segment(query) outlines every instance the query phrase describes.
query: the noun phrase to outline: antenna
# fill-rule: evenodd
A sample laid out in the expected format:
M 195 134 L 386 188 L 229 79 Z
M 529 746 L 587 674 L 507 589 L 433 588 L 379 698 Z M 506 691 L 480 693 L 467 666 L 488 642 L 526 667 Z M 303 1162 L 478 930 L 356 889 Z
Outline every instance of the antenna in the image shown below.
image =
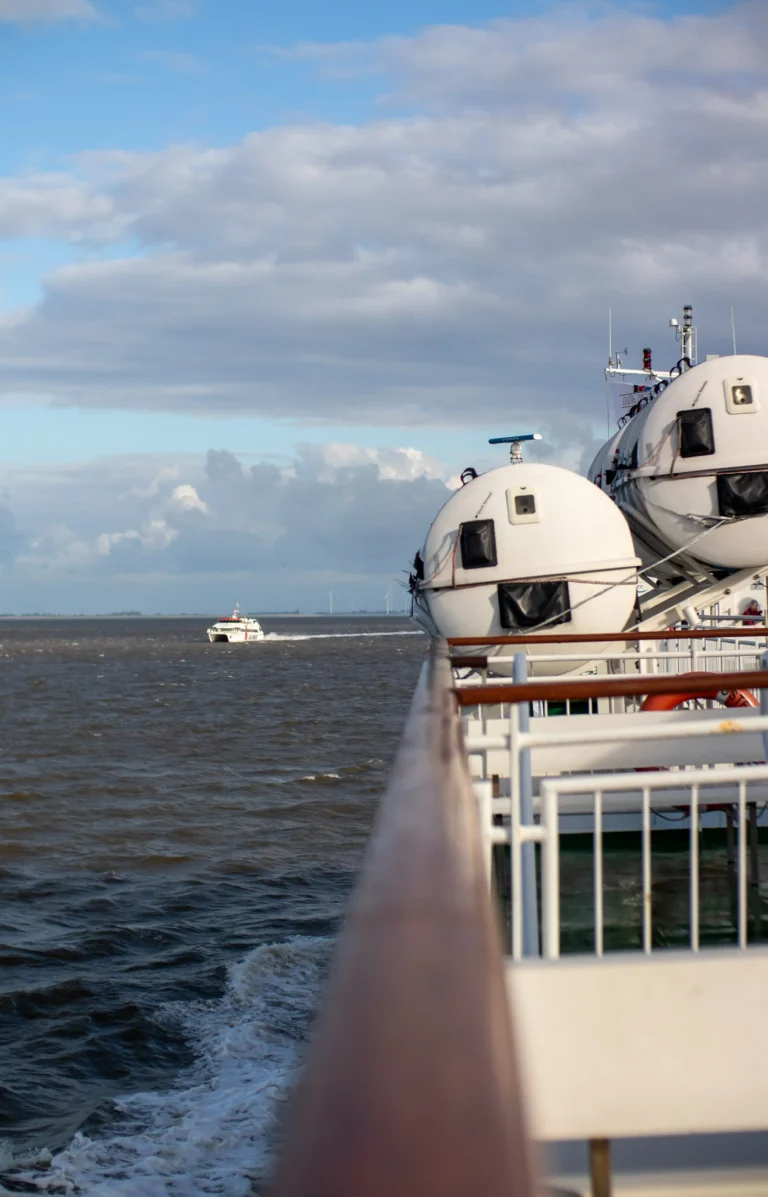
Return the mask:
M 694 343 L 695 331 L 693 324 L 692 309 L 692 305 L 685 305 L 683 311 L 684 315 L 683 320 L 682 341 L 683 357 L 687 357 L 692 365 L 695 361 Z
M 670 328 L 674 329 L 676 338 L 681 343 L 682 357 L 692 366 L 696 364 L 697 356 L 697 330 L 693 323 L 692 310 L 692 305 L 684 305 L 682 326 L 676 318 L 670 319 L 669 324 Z M 689 368 L 685 363 L 681 363 L 681 371 Z
M 609 368 L 612 368 L 614 364 L 613 360 L 612 345 L 612 310 L 609 306 L 608 313 L 608 329 L 609 351 L 609 355 L 608 364 Z
M 523 434 L 489 439 L 489 444 L 510 444 L 510 464 L 519 464 L 523 462 L 521 447 L 521 442 L 532 441 L 538 441 L 542 440 L 541 434 L 536 433 L 532 434 Z
M 732 336 L 733 344 L 733 354 L 736 355 L 737 353 L 736 333 L 735 326 L 734 308 L 732 304 L 730 309 L 731 315 Z

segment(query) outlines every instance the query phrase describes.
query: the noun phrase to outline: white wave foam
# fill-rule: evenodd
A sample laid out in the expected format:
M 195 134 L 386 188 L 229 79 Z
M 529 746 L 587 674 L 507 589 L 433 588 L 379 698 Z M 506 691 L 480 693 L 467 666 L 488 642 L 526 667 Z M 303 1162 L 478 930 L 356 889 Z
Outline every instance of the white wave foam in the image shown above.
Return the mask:
M 310 1016 L 316 1006 L 330 952 L 330 939 L 299 937 L 285 943 L 261 946 L 229 970 L 225 996 L 215 1001 L 170 1004 L 158 1012 L 158 1022 L 183 1028 L 198 1058 L 169 1091 L 135 1094 L 116 1101 L 115 1125 L 97 1140 L 79 1132 L 67 1148 L 52 1157 L 46 1151 L 20 1171 L 18 1160 L 12 1176 L 41 1193 L 77 1194 L 81 1197 L 243 1197 L 258 1191 L 269 1167 L 277 1109 L 289 1090 L 299 1064 Z M 18 1192 L 3 1187 L 0 1181 L 0 1193 Z
M 343 633 L 289 634 L 266 633 L 263 641 L 253 643 L 299 641 L 322 639 L 353 638 L 389 637 L 402 636 L 421 636 L 425 633 L 420 631 L 400 630 L 400 631 Z

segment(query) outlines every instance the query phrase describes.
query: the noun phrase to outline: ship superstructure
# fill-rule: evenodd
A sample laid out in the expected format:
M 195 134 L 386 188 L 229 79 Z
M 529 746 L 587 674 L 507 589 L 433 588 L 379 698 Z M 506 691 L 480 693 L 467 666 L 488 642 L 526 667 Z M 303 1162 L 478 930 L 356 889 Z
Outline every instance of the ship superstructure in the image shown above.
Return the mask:
M 264 639 L 264 633 L 258 620 L 252 617 L 241 615 L 239 609 L 239 604 L 236 605 L 232 616 L 220 616 L 213 625 L 206 630 L 210 642 L 245 643 L 260 641 Z

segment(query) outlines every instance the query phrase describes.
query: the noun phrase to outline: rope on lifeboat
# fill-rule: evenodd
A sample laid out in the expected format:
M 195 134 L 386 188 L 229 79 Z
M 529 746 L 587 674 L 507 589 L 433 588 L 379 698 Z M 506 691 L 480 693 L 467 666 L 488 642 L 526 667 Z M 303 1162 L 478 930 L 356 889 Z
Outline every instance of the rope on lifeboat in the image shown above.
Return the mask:
M 636 580 L 641 578 L 686 551 L 710 532 L 730 521 L 730 517 L 721 517 L 717 523 L 705 529 L 692 538 L 684 545 L 640 570 L 606 586 L 592 595 L 586 597 L 579 602 L 571 605 L 568 609 L 569 614 L 611 590 L 619 586 L 630 584 L 636 584 Z M 558 615 L 551 618 L 538 625 L 535 630 L 538 631 L 559 620 L 562 616 Z M 630 634 L 633 629 L 629 628 L 627 639 L 631 638 Z

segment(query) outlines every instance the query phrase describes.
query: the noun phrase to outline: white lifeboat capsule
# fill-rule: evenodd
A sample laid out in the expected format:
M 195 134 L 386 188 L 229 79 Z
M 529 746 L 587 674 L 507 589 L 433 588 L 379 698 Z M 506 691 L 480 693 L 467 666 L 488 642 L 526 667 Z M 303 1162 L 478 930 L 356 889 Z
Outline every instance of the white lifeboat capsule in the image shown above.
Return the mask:
M 591 480 L 612 497 L 628 519 L 637 550 L 646 566 L 674 554 L 659 570 L 660 577 L 693 576 L 759 567 L 768 563 L 768 357 L 736 355 L 706 361 L 671 379 L 656 384 L 656 394 L 637 396 L 644 405 L 599 452 L 588 473 Z
M 424 544 L 415 592 L 415 617 L 430 633 L 446 637 L 477 636 L 509 636 L 511 645 L 489 650 L 510 657 L 515 637 L 522 634 L 619 632 L 626 628 L 635 607 L 638 563 L 627 522 L 617 507 L 585 478 L 562 468 L 536 463 L 507 465 L 478 476 L 453 494 L 435 518 Z M 536 655 L 574 652 L 574 646 L 527 646 L 535 675 L 552 675 L 577 669 L 577 662 L 535 662 Z M 512 674 L 511 662 L 494 671 Z M 600 646 L 589 645 L 590 657 L 600 652 Z M 454 650 L 476 655 L 478 647 Z

